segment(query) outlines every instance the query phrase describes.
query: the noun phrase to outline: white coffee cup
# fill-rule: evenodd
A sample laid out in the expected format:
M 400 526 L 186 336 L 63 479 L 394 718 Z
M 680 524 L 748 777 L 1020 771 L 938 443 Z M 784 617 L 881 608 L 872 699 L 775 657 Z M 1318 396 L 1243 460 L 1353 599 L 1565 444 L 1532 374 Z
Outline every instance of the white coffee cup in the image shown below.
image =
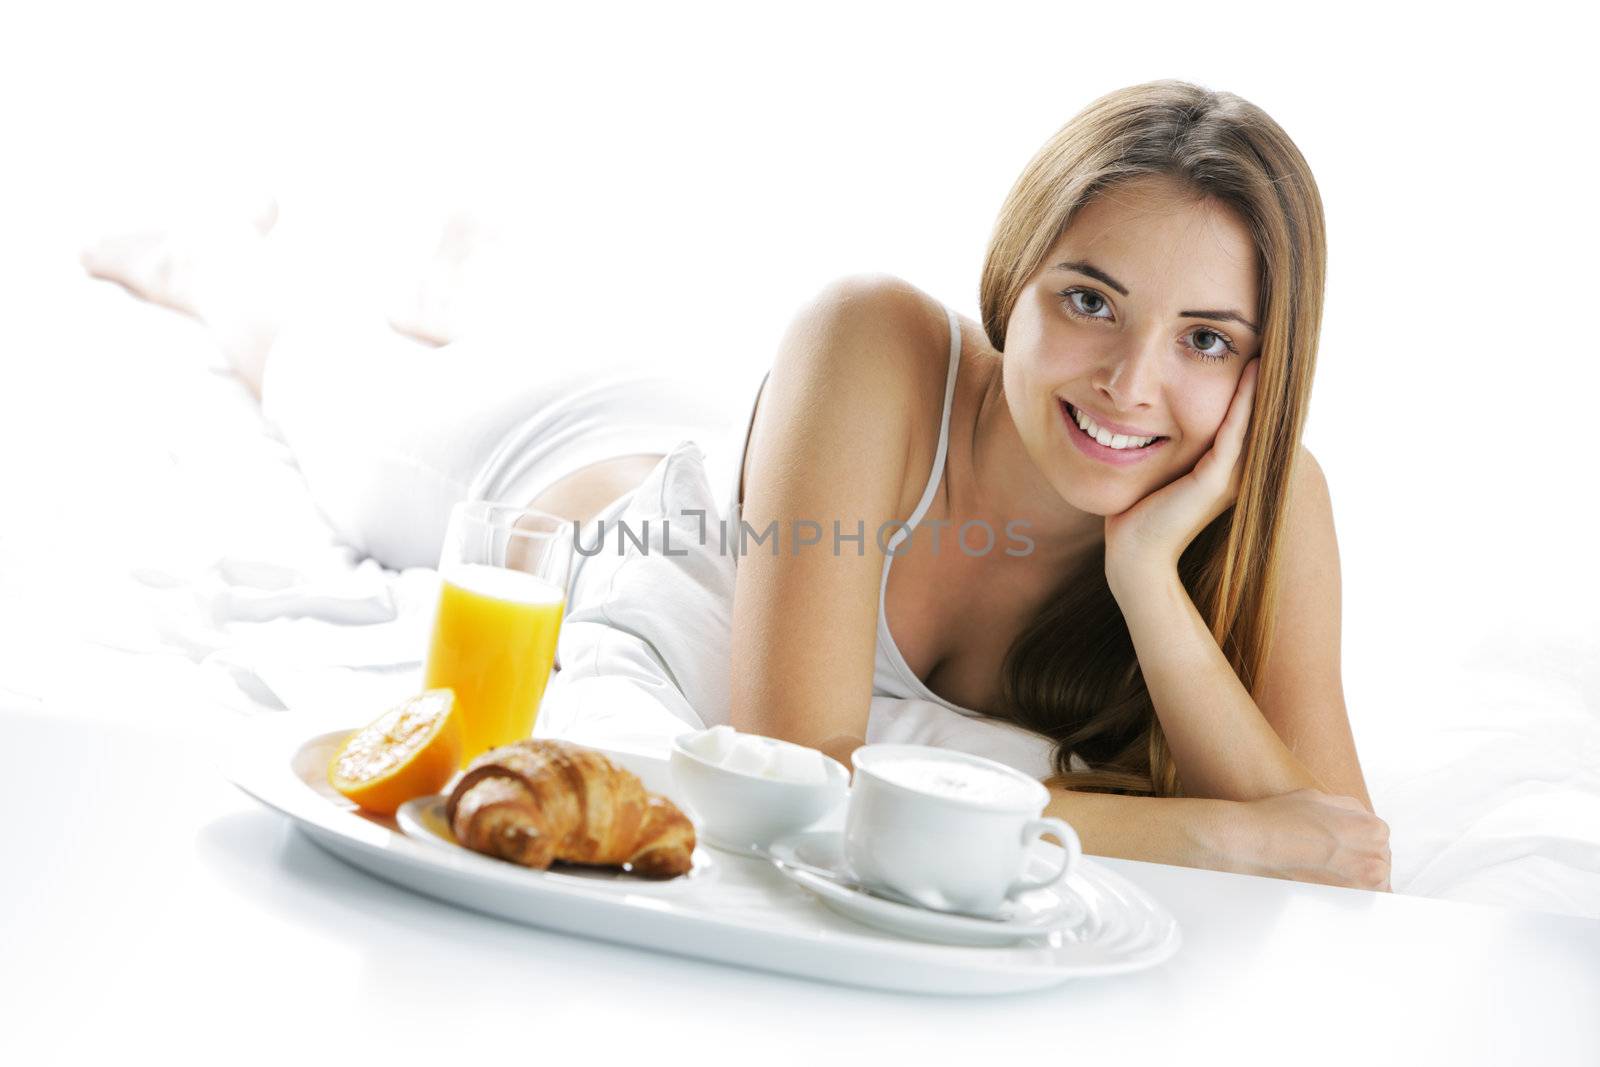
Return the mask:
M 1080 840 L 1069 824 L 1059 819 L 1040 817 L 1050 795 L 1044 784 L 997 761 L 932 746 L 876 744 L 857 749 L 851 757 L 855 771 L 847 815 L 844 843 L 846 861 L 863 885 L 884 889 L 935 910 L 993 916 L 1006 902 L 1026 892 L 1052 886 L 1069 876 L 1082 856 Z M 1024 868 L 1032 842 L 1046 832 L 1056 837 L 1064 847 L 1062 866 L 1047 878 L 1025 878 Z

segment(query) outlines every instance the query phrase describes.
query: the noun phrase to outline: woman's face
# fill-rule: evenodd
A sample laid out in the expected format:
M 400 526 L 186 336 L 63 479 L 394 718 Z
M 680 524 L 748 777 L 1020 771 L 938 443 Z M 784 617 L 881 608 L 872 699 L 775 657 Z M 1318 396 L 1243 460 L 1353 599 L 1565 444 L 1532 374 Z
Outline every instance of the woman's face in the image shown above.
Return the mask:
M 1245 364 L 1259 350 L 1257 254 L 1247 229 L 1232 211 L 1214 201 L 1195 202 L 1173 179 L 1151 176 L 1124 182 L 1083 207 L 1024 289 L 1008 321 L 1003 366 L 1004 391 L 1018 432 L 1038 469 L 1068 504 L 1093 514 L 1117 514 L 1188 472 L 1209 448 L 1227 412 Z M 1101 441 L 1110 433 L 1137 437 L 1101 444 L 1077 426 L 1080 413 L 1097 423 Z M 1130 447 L 1145 435 L 1158 438 L 1145 448 Z

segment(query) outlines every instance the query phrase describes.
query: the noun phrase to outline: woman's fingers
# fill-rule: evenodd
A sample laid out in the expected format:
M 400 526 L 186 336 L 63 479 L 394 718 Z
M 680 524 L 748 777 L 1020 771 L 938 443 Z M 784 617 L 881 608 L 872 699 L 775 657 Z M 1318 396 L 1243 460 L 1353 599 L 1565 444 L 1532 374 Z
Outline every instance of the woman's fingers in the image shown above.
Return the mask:
M 1224 424 L 1224 432 L 1228 437 L 1236 453 L 1241 449 L 1248 426 L 1252 409 L 1259 364 L 1259 356 L 1249 361 L 1241 377 Z
M 1236 496 L 1242 475 L 1240 460 L 1253 406 L 1256 382 L 1259 370 L 1259 357 L 1254 357 L 1247 364 L 1238 383 L 1227 414 L 1207 458 L 1215 457 L 1215 465 L 1225 471 L 1223 492 L 1230 503 Z

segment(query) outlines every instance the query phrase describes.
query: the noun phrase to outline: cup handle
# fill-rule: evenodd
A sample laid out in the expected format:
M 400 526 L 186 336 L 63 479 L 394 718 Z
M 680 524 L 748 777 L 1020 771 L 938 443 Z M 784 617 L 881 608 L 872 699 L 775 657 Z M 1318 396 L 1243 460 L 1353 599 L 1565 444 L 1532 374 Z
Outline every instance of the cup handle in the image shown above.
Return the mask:
M 1031 844 L 1034 839 L 1047 832 L 1056 836 L 1064 846 L 1064 860 L 1060 869 L 1050 875 L 1038 879 L 1022 878 L 1015 882 L 1005 893 L 1008 900 L 1024 893 L 1054 886 L 1064 880 L 1077 866 L 1082 854 L 1079 837 L 1069 824 L 1058 818 L 1046 817 L 1030 821 L 1022 830 L 1024 845 Z

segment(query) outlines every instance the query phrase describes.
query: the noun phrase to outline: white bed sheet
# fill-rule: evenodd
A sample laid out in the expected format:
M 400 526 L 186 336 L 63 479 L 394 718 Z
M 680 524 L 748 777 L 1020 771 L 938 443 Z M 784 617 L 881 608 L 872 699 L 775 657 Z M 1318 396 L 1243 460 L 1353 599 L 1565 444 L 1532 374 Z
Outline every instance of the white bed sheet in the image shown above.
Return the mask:
M 0 398 L 0 500 L 0 708 L 40 713 L 162 720 L 179 729 L 230 714 L 262 714 L 286 707 L 340 706 L 358 719 L 415 689 L 436 576 L 428 569 L 389 572 L 339 546 L 317 513 L 284 447 L 266 435 L 252 399 L 218 362 L 197 325 L 83 278 L 65 250 L 30 279 L 44 304 L 21 340 L 35 357 L 7 367 L 9 387 Z M 1585 678 L 1600 652 L 1600 635 L 1568 633 L 1521 660 L 1430 670 L 1409 660 L 1403 677 L 1382 663 L 1346 661 L 1347 696 L 1374 804 L 1393 829 L 1394 891 L 1600 917 L 1600 719 L 1593 693 L 1562 679 Z

